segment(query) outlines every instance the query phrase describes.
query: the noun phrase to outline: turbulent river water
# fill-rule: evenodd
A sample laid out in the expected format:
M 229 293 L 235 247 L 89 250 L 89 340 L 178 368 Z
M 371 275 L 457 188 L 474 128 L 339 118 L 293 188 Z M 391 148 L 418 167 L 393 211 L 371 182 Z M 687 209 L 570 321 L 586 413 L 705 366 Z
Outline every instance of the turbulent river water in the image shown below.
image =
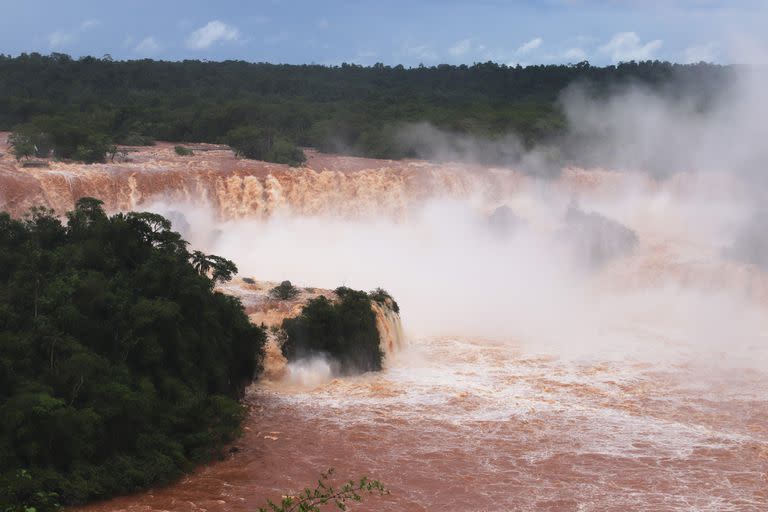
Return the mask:
M 559 178 L 539 181 L 509 170 L 408 162 L 399 163 L 312 155 L 307 168 L 298 170 L 234 160 L 223 148 L 205 147 L 192 160 L 174 156 L 170 145 L 132 152 L 133 161 L 99 166 L 52 164 L 51 168 L 22 170 L 7 157 L 0 159 L 1 206 L 18 212 L 35 202 L 65 210 L 78 195 L 100 195 L 111 210 L 148 208 L 166 214 L 194 245 L 237 261 L 243 275 L 328 288 L 343 284 L 364 289 L 385 286 L 400 303 L 406 335 L 405 346 L 388 354 L 384 372 L 337 379 L 321 364 L 301 368 L 307 379 L 257 381 L 247 392 L 248 415 L 243 436 L 224 460 L 200 468 L 171 485 L 87 506 L 83 511 L 248 511 L 313 484 L 320 473 L 333 466 L 340 480 L 366 475 L 382 480 L 392 494 L 368 498 L 354 510 L 768 511 L 768 277 L 760 267 L 727 255 L 752 214 L 748 186 L 717 176 L 681 175 L 662 182 L 637 174 L 567 169 Z M 566 221 L 576 208 L 602 216 L 577 215 L 578 223 Z M 632 230 L 633 238 L 610 222 Z
M 236 444 L 241 450 L 224 461 L 203 468 L 174 485 L 88 508 L 93 511 L 122 510 L 252 510 L 269 496 L 275 499 L 308 485 L 326 467 L 335 467 L 340 476 L 372 475 L 384 481 L 393 493 L 383 498 L 371 498 L 356 510 L 762 510 L 768 501 L 768 382 L 763 374 L 752 371 L 728 371 L 702 383 L 700 368 L 682 363 L 660 365 L 636 362 L 573 361 L 553 356 L 532 354 L 508 344 L 448 337 L 416 340 L 380 375 L 334 380 L 310 391 L 291 391 L 264 384 L 253 386 L 247 397 L 251 408 L 245 436 Z

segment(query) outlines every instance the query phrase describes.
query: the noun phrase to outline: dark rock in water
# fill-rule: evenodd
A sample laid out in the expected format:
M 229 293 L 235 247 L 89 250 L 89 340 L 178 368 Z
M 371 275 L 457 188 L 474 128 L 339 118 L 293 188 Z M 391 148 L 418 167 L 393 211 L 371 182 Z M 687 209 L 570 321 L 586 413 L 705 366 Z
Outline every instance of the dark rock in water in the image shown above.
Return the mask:
M 768 209 L 764 209 L 755 213 L 743 228 L 738 233 L 732 245 L 724 250 L 723 254 L 726 258 L 745 263 L 756 265 L 768 271 Z
M 634 231 L 615 221 L 594 212 L 584 212 L 575 204 L 571 204 L 565 217 L 565 224 L 560 234 L 570 243 L 575 260 L 580 264 L 593 268 L 598 267 L 616 258 L 627 255 L 636 246 L 638 239 Z
M 487 219 L 489 225 L 493 231 L 500 235 L 505 235 L 512 231 L 521 225 L 522 221 L 513 211 L 508 205 L 502 205 L 495 209 L 491 215 Z

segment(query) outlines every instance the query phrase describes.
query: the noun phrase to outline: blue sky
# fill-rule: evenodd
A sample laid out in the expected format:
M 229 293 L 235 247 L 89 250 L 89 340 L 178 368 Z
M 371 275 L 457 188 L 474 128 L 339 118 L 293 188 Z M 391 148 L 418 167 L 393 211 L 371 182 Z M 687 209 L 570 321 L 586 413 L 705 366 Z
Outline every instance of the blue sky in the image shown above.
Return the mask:
M 74 56 L 111 54 L 115 59 L 149 58 L 175 60 L 184 59 L 238 59 L 269 62 L 338 64 L 342 62 L 404 64 L 468 63 L 491 60 L 509 64 L 565 63 L 586 60 L 600 65 L 625 60 L 661 59 L 682 62 L 705 60 L 719 62 L 749 61 L 743 49 L 761 47 L 760 35 L 768 24 L 768 0 L 570 0 L 384 1 L 276 1 L 217 0 L 213 1 L 138 0 L 121 2 L 82 0 L 0 0 L 0 53 L 16 55 L 22 52 L 63 52 Z

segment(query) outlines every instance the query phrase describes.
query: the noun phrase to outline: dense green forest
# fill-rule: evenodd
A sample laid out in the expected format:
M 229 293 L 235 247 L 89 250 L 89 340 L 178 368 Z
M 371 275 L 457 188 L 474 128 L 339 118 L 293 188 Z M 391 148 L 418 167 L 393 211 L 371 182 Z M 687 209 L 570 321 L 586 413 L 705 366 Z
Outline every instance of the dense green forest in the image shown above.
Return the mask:
M 83 198 L 63 223 L 48 210 L 36 209 L 20 221 L 0 212 L 0 451 L 0 511 L 51 510 L 58 504 L 73 504 L 167 482 L 198 462 L 212 459 L 237 432 L 245 411 L 238 402 L 247 384 L 259 370 L 265 336 L 263 330 L 250 324 L 238 299 L 214 291 L 215 282 L 229 279 L 237 269 L 228 259 L 187 251 L 187 245 L 163 217 L 148 213 L 106 215 L 97 199 Z
M 421 156 L 420 148 L 397 137 L 403 124 L 427 122 L 446 132 L 492 138 L 514 133 L 527 147 L 555 139 L 567 128 L 557 100 L 561 92 L 572 83 L 586 83 L 597 96 L 623 84 L 637 82 L 656 88 L 693 91 L 704 98 L 723 84 L 732 68 L 708 64 L 682 65 L 653 61 L 596 67 L 586 62 L 569 65 L 509 66 L 492 63 L 409 68 L 377 64 L 369 67 L 347 64 L 332 67 L 316 65 L 281 65 L 235 61 L 216 62 L 196 61 L 171 62 L 147 60 L 125 61 L 88 57 L 73 59 L 63 54 L 40 55 L 33 53 L 16 57 L 0 56 L 0 130 L 17 130 L 30 151 L 53 152 L 57 157 L 91 161 L 108 159 L 115 144 L 148 144 L 155 140 L 229 143 L 240 156 L 299 165 L 305 158 L 298 147 L 314 147 L 324 151 L 390 158 Z

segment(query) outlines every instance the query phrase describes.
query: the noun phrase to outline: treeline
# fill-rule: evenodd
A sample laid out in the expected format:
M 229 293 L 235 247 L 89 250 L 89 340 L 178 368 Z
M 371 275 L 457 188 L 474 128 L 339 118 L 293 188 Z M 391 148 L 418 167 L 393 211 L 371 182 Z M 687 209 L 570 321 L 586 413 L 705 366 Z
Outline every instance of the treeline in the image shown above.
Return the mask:
M 228 259 L 187 251 L 187 245 L 163 217 L 148 213 L 105 215 L 99 200 L 84 197 L 63 223 L 50 211 L 36 208 L 22 221 L 0 212 L 0 509 L 5 512 L 54 510 L 60 504 L 74 504 L 168 482 L 197 463 L 211 459 L 237 432 L 245 410 L 238 402 L 247 383 L 259 372 L 265 337 L 263 330 L 250 324 L 238 299 L 214 291 L 215 282 L 228 280 L 237 269 Z
M 528 146 L 554 139 L 567 128 L 556 100 L 563 89 L 576 82 L 588 83 L 596 96 L 622 84 L 640 82 L 656 88 L 690 88 L 705 98 L 728 78 L 731 68 L 708 64 L 682 65 L 656 61 L 626 63 L 599 68 L 586 63 L 520 67 L 486 63 L 409 68 L 378 64 L 369 67 L 347 64 L 332 67 L 316 65 L 281 65 L 236 61 L 214 62 L 194 61 L 172 62 L 146 60 L 126 61 L 88 57 L 73 59 L 63 54 L 40 55 L 33 53 L 16 57 L 0 56 L 0 129 L 11 130 L 21 126 L 28 133 L 45 133 L 67 142 L 55 152 L 64 158 L 85 158 L 88 148 L 96 145 L 101 155 L 100 143 L 146 144 L 156 140 L 230 143 L 241 156 L 300 165 L 304 158 L 299 147 L 309 146 L 328 151 L 387 158 L 420 156 L 417 150 L 397 138 L 402 124 L 426 122 L 451 133 L 493 138 L 513 133 Z

